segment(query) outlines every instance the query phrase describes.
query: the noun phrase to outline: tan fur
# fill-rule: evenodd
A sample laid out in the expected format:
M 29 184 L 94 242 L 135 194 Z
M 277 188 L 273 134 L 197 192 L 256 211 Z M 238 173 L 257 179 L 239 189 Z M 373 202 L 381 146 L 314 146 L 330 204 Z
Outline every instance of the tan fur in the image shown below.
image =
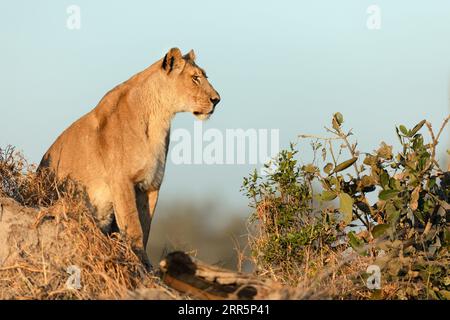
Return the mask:
M 145 252 L 150 229 L 151 220 L 155 210 L 159 191 L 163 178 L 169 142 L 171 120 L 177 112 L 191 112 L 201 119 L 208 118 L 221 98 L 209 83 L 203 70 L 194 63 L 195 55 L 193 51 L 183 56 L 178 48 L 172 48 L 163 58 L 107 93 L 93 110 L 75 122 L 60 135 L 43 157 L 39 168 L 48 167 L 60 179 L 68 177 L 76 181 L 85 188 L 96 219 L 100 227 L 106 232 L 110 232 L 114 218 L 120 230 L 128 236 L 143 259 L 148 262 Z

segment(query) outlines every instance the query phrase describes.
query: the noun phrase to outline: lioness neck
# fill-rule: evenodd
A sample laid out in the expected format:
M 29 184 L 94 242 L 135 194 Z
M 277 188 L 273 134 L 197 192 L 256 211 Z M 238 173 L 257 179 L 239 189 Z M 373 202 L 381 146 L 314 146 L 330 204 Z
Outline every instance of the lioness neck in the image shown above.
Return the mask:
M 175 116 L 177 103 L 172 86 L 160 70 L 160 66 L 156 65 L 157 66 L 152 66 L 140 73 L 126 82 L 130 87 L 130 98 L 132 102 L 142 107 L 144 112 L 152 119 L 155 119 L 169 121 Z

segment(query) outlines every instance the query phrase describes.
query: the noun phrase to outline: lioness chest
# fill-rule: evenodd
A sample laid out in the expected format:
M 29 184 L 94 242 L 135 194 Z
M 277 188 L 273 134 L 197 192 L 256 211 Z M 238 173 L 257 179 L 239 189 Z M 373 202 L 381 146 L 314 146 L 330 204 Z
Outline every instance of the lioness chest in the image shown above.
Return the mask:
M 142 169 L 142 172 L 139 172 L 136 178 L 136 186 L 143 191 L 159 190 L 163 180 L 166 162 L 166 158 L 169 146 L 170 129 L 167 129 L 153 136 L 148 142 L 147 154 L 142 154 L 142 158 L 145 159 L 145 164 Z
M 125 155 L 125 160 L 119 165 L 114 167 L 113 171 L 118 173 L 123 172 L 127 172 L 133 176 L 130 177 L 134 184 L 135 188 L 145 192 L 159 190 L 163 180 L 170 137 L 170 126 L 163 128 L 160 127 L 158 129 L 148 133 L 148 137 L 140 141 L 140 143 L 135 143 L 133 148 L 127 149 L 130 153 Z M 113 195 L 107 181 L 99 180 L 90 185 L 89 195 L 91 202 L 96 209 L 95 214 L 99 225 L 102 229 L 108 231 L 113 220 Z M 130 166 L 128 171 L 122 166 Z

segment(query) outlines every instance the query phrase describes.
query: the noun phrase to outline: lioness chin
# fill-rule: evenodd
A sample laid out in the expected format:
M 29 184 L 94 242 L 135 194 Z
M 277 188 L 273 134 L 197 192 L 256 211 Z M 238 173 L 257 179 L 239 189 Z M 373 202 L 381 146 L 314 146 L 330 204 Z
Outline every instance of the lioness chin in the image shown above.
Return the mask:
M 59 136 L 43 157 L 38 170 L 46 168 L 59 179 L 69 178 L 81 185 L 86 192 L 89 204 L 100 228 L 105 232 L 111 232 L 114 225 L 131 240 L 136 252 L 145 263 L 149 265 L 146 249 L 152 219 L 158 199 L 158 194 L 163 178 L 169 141 L 171 119 L 179 112 L 190 112 L 200 119 L 208 119 L 221 97 L 208 81 L 204 70 L 196 65 L 193 50 L 183 56 L 178 48 L 171 48 L 164 57 L 143 71 L 108 92 L 94 109 L 75 122 Z

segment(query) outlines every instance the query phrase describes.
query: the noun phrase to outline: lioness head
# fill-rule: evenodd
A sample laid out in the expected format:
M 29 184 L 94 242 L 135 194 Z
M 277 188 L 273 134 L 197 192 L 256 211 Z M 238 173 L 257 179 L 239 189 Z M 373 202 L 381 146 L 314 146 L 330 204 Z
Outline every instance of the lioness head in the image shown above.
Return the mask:
M 182 111 L 192 112 L 198 118 L 202 120 L 207 119 L 214 112 L 215 106 L 220 102 L 220 97 L 218 93 L 208 81 L 205 71 L 195 64 L 195 54 L 193 50 L 183 56 L 178 48 L 171 48 L 162 61 L 162 67 L 163 71 L 168 77 L 175 91 L 177 103 Z

